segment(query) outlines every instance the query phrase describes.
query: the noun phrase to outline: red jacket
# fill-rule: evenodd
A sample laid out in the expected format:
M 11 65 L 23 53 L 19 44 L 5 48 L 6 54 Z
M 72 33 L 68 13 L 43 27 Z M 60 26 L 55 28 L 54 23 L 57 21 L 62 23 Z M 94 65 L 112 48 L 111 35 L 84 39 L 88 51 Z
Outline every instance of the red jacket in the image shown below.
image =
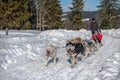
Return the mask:
M 103 34 L 98 33 L 97 36 L 97 38 L 101 41 L 103 36 L 101 35 Z M 95 35 L 93 33 L 92 35 L 92 39 L 95 39 Z

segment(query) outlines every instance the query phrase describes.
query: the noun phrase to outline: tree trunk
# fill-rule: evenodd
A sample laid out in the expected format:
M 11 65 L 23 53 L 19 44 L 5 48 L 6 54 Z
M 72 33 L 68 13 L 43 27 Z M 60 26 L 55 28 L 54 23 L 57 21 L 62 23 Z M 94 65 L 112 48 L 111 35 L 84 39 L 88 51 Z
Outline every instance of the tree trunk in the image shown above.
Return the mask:
M 8 28 L 6 28 L 6 35 L 8 35 Z

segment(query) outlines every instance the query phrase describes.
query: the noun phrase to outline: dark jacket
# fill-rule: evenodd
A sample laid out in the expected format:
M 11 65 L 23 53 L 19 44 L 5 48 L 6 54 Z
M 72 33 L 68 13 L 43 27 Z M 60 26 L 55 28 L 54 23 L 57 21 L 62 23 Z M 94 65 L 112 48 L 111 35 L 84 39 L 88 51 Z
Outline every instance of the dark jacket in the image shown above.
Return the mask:
M 96 30 L 97 31 L 101 33 L 100 27 L 99 27 L 97 22 L 96 21 L 94 22 L 90 22 L 89 27 L 90 31 L 94 34 Z

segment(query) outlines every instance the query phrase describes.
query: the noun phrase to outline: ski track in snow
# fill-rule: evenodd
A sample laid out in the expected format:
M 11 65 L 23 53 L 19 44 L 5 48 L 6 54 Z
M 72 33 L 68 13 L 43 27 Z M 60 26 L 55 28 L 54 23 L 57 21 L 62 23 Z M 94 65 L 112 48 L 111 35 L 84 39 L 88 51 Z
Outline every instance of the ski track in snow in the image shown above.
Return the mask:
M 52 39 L 57 43 L 63 45 L 62 41 L 66 40 L 66 38 L 62 39 L 60 43 L 59 42 L 61 38 L 60 39 L 59 37 L 57 42 L 57 38 L 52 38 L 48 36 L 40 36 L 40 33 L 38 32 L 36 33 L 33 31 L 28 31 L 30 32 L 26 34 L 24 30 L 23 34 L 22 32 L 20 32 L 14 31 L 11 33 L 12 37 L 10 35 L 9 38 L 11 41 L 12 39 L 15 40 L 11 42 L 7 42 L 5 39 L 9 37 L 5 37 L 2 33 L 2 36 L 0 40 L 0 55 L 6 57 L 5 60 L 7 61 L 2 61 L 5 59 L 2 57 L 0 57 L 0 63 L 2 66 L 4 62 L 4 69 L 3 71 L 3 67 L 0 66 L 0 71 L 3 73 L 0 73 L 0 80 L 119 80 L 120 76 L 119 77 L 120 71 L 120 65 L 117 64 L 120 64 L 120 37 L 116 37 L 116 35 L 113 35 L 112 32 L 107 32 L 107 31 L 103 33 L 103 46 L 98 49 L 99 50 L 95 52 L 95 55 L 92 55 L 86 59 L 85 60 L 84 62 L 79 61 L 80 55 L 78 55 L 78 62 L 76 66 L 72 69 L 71 70 L 69 62 L 69 58 L 66 54 L 66 50 L 63 48 L 58 48 L 57 51 L 57 64 L 54 65 L 51 61 L 47 67 L 44 66 L 44 60 L 45 46 L 50 40 L 48 39 Z M 17 36 L 18 34 L 23 35 L 18 37 Z M 12 54 L 7 56 L 5 54 Z M 23 38 L 23 36 L 27 37 L 28 38 Z M 17 44 L 17 41 L 21 41 L 19 42 Z M 59 36 L 63 36 L 64 37 L 63 35 L 59 35 Z M 72 31 L 66 33 L 68 33 L 68 34 Z M 1 34 L 2 32 L 2 31 L 0 32 Z M 38 33 L 39 33 L 39 35 L 37 35 Z M 53 33 L 49 34 L 52 35 L 52 34 Z M 55 31 L 50 31 L 53 32 Z M 14 34 L 15 32 L 15 36 Z M 8 51 L 7 49 L 8 47 Z

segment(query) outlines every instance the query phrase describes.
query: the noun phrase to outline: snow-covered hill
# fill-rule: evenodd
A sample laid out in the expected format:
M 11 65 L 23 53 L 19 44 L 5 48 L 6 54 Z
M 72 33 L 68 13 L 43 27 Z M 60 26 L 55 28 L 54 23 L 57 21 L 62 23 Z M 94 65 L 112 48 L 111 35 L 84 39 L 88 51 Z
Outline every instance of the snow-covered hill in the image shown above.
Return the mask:
M 5 31 L 0 31 L 0 80 L 120 80 L 120 29 L 114 30 L 116 29 L 108 30 L 104 30 L 102 31 L 103 37 L 103 46 L 96 51 L 94 56 L 93 54 L 89 57 L 83 62 L 80 61 L 80 56 L 78 56 L 78 64 L 72 69 L 71 70 L 69 62 L 69 58 L 66 54 L 66 50 L 63 47 L 65 46 L 66 40 L 78 37 L 85 39 L 89 39 L 91 34 L 90 31 L 89 31 L 82 29 L 78 31 L 68 30 L 50 30 L 39 32 L 41 31 L 29 31 L 31 30 L 25 31 L 15 31 L 13 30 L 9 31 L 9 35 L 7 36 L 5 35 Z M 49 63 L 48 67 L 44 67 L 45 59 L 45 47 L 47 43 L 51 43 L 58 47 L 57 50 L 57 63 L 55 66 L 53 63 Z

